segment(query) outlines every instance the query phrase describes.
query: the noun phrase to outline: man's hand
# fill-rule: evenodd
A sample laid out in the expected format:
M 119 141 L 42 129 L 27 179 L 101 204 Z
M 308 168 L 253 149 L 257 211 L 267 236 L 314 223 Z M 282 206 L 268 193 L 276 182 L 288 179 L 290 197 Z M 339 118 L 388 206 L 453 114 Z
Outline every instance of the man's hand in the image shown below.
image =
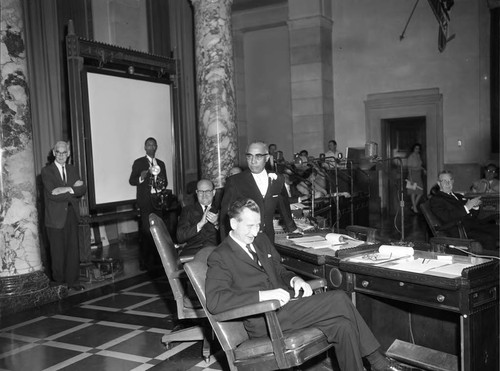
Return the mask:
M 207 208 L 203 214 L 201 219 L 197 224 L 197 231 L 199 232 L 208 221 L 208 220 L 207 216 L 209 212 L 209 208 Z
M 283 306 L 289 302 L 290 300 L 290 296 L 289 292 L 285 290 L 280 288 L 280 289 L 267 290 L 259 291 L 259 300 L 260 302 L 270 300 L 277 300 L 279 301 L 281 306 Z
M 72 189 L 70 188 L 72 187 L 56 187 L 58 188 L 54 188 L 52 192 L 52 195 L 57 195 L 66 193 L 70 193 Z
M 78 180 L 74 183 L 73 187 L 76 187 L 83 186 L 83 184 L 84 184 L 82 180 Z
M 312 289 L 310 285 L 301 278 L 297 276 L 295 278 L 294 276 L 292 283 L 294 291 L 294 298 L 298 298 L 300 290 L 302 289 L 303 291 L 302 297 L 308 297 L 312 295 Z
M 147 174 L 150 170 L 150 168 L 147 170 L 143 170 L 141 173 L 141 180 L 144 180 Z
M 474 209 L 478 209 L 482 202 L 481 199 L 481 197 L 475 197 L 477 198 L 469 199 L 467 202 L 465 206 L 466 206 L 468 210 Z
M 217 228 L 218 228 L 218 220 L 219 214 L 208 211 L 206 214 L 206 220 L 212 224 Z

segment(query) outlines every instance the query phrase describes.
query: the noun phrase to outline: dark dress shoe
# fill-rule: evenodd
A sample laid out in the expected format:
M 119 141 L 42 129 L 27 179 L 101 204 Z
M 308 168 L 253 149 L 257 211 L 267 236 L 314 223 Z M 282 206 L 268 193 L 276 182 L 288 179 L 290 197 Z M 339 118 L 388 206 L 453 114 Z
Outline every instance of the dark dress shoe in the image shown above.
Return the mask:
M 78 291 L 82 291 L 86 288 L 82 285 L 77 284 L 77 285 L 70 286 L 69 289 L 71 290 Z

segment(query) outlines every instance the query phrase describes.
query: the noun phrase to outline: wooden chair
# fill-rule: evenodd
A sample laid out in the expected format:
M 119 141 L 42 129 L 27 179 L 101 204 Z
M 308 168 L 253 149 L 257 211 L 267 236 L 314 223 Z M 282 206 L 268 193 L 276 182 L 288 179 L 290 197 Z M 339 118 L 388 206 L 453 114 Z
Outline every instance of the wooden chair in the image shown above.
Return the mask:
M 198 252 L 193 260 L 185 264 L 185 270 L 205 310 L 211 325 L 226 355 L 230 370 L 256 370 L 263 371 L 267 370 L 286 369 L 297 366 L 318 355 L 328 350 L 333 345 L 328 343 L 324 334 L 318 328 L 309 328 L 283 333 L 278 322 L 276 312 L 280 306 L 277 300 L 266 301 L 245 306 L 214 315 L 208 312 L 206 308 L 205 283 L 207 268 L 207 258 L 215 247 L 206 247 Z M 250 339 L 243 325 L 243 318 L 248 316 L 265 313 L 269 333 L 269 337 Z M 325 287 L 327 282 L 323 279 L 308 282 L 316 289 Z
M 458 230 L 459 238 L 462 239 L 468 239 L 467 234 L 464 227 L 460 221 L 444 224 L 442 224 L 436 216 L 431 212 L 429 201 L 426 201 L 419 206 L 425 219 L 434 237 L 452 237 L 446 231 L 455 226 Z
M 189 282 L 181 264 L 193 258 L 193 256 L 187 257 L 183 257 L 182 261 L 178 257 L 175 245 L 162 219 L 154 213 L 149 215 L 150 230 L 159 254 L 176 303 L 177 317 L 179 320 L 188 319 L 199 319 L 206 318 L 205 311 L 194 294 L 190 296 L 186 293 L 185 286 Z M 163 336 L 162 341 L 168 349 L 170 342 L 178 342 L 203 340 L 203 356 L 207 361 L 210 356 L 210 348 L 209 343 L 205 335 L 206 329 L 201 326 L 194 326 L 188 328 L 177 330 Z

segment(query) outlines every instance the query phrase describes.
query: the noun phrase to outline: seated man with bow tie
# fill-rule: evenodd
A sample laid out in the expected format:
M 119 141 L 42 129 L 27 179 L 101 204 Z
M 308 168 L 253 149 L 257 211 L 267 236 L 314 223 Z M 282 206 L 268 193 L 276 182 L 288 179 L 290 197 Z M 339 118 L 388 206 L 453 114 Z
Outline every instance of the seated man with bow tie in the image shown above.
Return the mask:
M 443 224 L 451 225 L 447 231 L 451 237 L 459 238 L 458 230 L 453 223 L 460 221 L 463 225 L 467 233 L 468 238 L 479 241 L 484 249 L 493 250 L 498 247 L 499 230 L 493 219 L 478 219 L 478 210 L 481 203 L 481 197 L 476 197 L 471 199 L 467 199 L 460 194 L 453 192 L 453 185 L 454 183 L 453 174 L 449 171 L 444 170 L 439 173 L 438 180 L 439 190 L 430 198 L 430 209 Z
M 197 202 L 182 209 L 177 228 L 177 239 L 179 243 L 186 243 L 179 252 L 179 256 L 190 255 L 194 255 L 201 247 L 217 245 L 219 243 L 218 218 L 219 216 L 217 208 L 214 204 L 215 189 L 213 183 L 209 180 L 203 179 L 198 181 L 196 190 Z
M 242 306 L 269 300 L 279 300 L 281 307 L 277 312 L 278 320 L 283 331 L 315 327 L 324 333 L 329 342 L 333 343 L 338 362 L 342 370 L 363 370 L 363 356 L 370 363 L 371 371 L 390 371 L 401 370 L 400 365 L 384 357 L 379 350 L 380 345 L 344 290 L 334 290 L 312 295 L 311 286 L 300 277 L 283 266 L 280 255 L 265 233 L 260 232 L 261 222 L 260 209 L 256 202 L 248 198 L 240 198 L 232 203 L 228 211 L 231 228 L 229 235 L 208 257 L 208 268 L 205 285 L 208 311 L 215 314 Z M 244 325 L 251 339 L 267 335 L 266 320 L 264 314 L 245 318 Z

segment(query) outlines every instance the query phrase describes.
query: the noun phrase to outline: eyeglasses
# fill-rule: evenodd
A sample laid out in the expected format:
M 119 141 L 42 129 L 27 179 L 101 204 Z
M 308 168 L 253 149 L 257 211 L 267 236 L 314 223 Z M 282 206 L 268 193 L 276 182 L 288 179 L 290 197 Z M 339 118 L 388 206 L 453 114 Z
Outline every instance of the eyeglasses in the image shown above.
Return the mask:
M 445 183 L 446 185 L 446 183 L 450 184 L 454 182 L 454 179 L 449 179 L 451 180 L 445 179 L 439 180 L 440 183 Z
M 266 153 L 262 153 L 264 154 L 259 153 L 255 154 L 247 153 L 246 156 L 247 161 L 252 161 L 255 159 L 258 161 L 260 161 L 264 159 L 264 158 L 270 154 Z
M 61 156 L 67 155 L 69 153 L 66 151 L 61 152 L 59 151 L 55 151 L 55 154 Z
M 487 172 L 490 173 L 496 173 L 496 170 L 492 169 L 488 169 Z
M 209 195 L 214 191 L 212 190 L 196 190 L 196 193 L 200 195 Z

